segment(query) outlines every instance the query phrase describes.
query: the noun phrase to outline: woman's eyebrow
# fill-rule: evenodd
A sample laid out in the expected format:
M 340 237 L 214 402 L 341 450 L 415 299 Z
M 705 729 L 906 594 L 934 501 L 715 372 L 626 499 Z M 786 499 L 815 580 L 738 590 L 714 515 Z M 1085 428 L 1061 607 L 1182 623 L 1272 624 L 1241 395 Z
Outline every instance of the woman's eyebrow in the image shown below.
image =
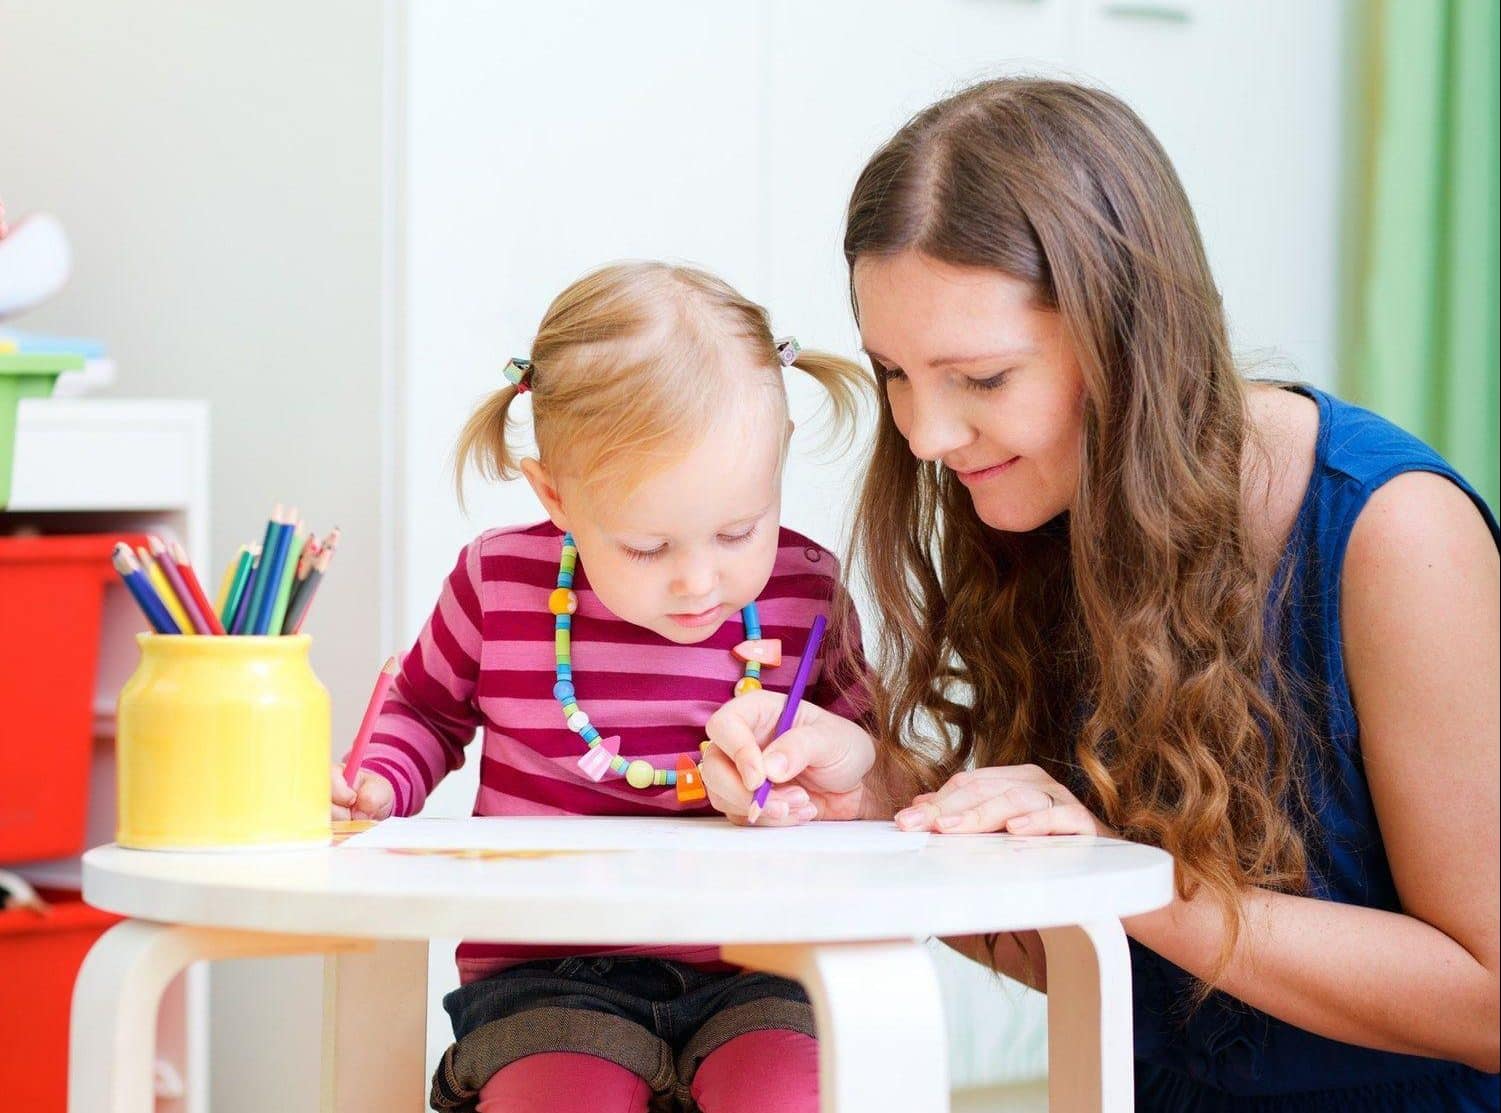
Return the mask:
M 1036 348 L 1027 345 L 965 355 L 948 355 L 925 361 L 926 366 L 937 367 L 945 367 L 1028 357 L 1036 354 Z M 895 366 L 896 362 L 868 347 L 861 347 L 861 351 L 871 358 L 885 364 Z

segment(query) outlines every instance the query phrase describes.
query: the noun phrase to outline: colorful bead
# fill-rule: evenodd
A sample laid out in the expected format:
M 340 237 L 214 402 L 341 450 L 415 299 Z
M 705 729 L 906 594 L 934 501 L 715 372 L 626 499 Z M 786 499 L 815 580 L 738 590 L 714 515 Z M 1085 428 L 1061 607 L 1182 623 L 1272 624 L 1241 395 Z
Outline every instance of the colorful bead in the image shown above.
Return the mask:
M 626 771 L 626 779 L 628 784 L 637 789 L 645 789 L 652 786 L 655 771 L 652 765 L 644 760 L 638 759 L 630 762 Z
M 700 754 L 707 754 L 708 749 L 713 743 L 709 740 L 702 740 L 699 745 Z
M 610 736 L 590 746 L 578 763 L 579 767 L 592 781 L 599 782 L 611 768 L 612 762 L 618 753 L 620 742 L 619 736 Z
M 762 683 L 755 677 L 746 675 L 741 678 L 734 687 L 734 695 L 739 696 L 748 692 L 762 689 Z
M 581 710 L 575 710 L 567 716 L 566 722 L 569 729 L 575 733 L 581 733 L 590 723 L 588 715 Z
M 735 647 L 733 651 L 734 655 L 743 662 L 776 667 L 782 663 L 782 644 L 780 639 L 754 639 L 744 641 Z
M 553 692 L 554 697 L 561 702 L 572 702 L 575 698 L 576 694 L 573 684 L 569 681 L 565 679 L 561 679 L 554 685 Z
M 571 615 L 576 612 L 578 604 L 576 593 L 569 588 L 559 587 L 549 595 L 549 610 L 555 615 Z
M 678 757 L 677 762 L 676 796 L 680 803 L 688 803 L 703 800 L 708 796 L 703 783 L 699 767 L 690 756 L 685 754 Z

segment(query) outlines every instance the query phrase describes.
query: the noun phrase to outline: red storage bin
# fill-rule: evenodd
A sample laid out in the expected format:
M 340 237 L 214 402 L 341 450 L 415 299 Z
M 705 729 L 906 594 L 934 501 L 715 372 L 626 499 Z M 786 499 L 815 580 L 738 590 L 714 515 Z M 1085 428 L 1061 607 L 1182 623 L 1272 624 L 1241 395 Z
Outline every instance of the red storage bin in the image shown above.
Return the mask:
M 97 534 L 0 539 L 0 787 L 0 864 L 71 855 L 81 850 L 84 839 L 92 736 L 92 705 L 98 658 L 104 589 L 112 576 L 111 549 L 122 536 Z
M 66 1108 L 69 1021 L 73 986 L 85 955 L 97 938 L 121 918 L 85 905 L 76 893 L 44 892 L 40 895 L 55 903 L 45 916 L 23 908 L 0 910 L 0 1048 L 0 1110 L 58 1110 Z

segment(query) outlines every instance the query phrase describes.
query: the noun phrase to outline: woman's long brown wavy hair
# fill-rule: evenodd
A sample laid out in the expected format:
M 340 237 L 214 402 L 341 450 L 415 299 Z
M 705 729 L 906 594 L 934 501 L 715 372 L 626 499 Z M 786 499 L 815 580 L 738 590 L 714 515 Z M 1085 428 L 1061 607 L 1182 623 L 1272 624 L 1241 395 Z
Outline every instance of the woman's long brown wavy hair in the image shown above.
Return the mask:
M 1038 307 L 1057 313 L 1085 380 L 1079 479 L 1070 512 L 1032 534 L 1002 534 L 980 522 L 967 491 L 942 466 L 913 457 L 882 393 L 876 441 L 856 518 L 854 550 L 880 616 L 885 687 L 872 695 L 882 737 L 878 773 L 894 804 L 968 766 L 1039 764 L 1123 835 L 1171 851 L 1185 897 L 1202 886 L 1222 904 L 1230 929 L 1220 961 L 1227 961 L 1240 925 L 1236 891 L 1251 884 L 1297 891 L 1306 885 L 1301 795 L 1292 757 L 1294 702 L 1266 621 L 1275 573 L 1252 551 L 1243 506 L 1242 468 L 1249 438 L 1245 388 L 1230 349 L 1226 320 L 1190 206 L 1166 154 L 1139 118 L 1117 98 L 1095 89 L 1047 80 L 1001 79 L 967 89 L 926 109 L 902 128 L 866 165 L 851 197 L 844 248 L 852 273 L 856 260 L 913 251 L 953 265 L 988 268 L 1031 284 Z

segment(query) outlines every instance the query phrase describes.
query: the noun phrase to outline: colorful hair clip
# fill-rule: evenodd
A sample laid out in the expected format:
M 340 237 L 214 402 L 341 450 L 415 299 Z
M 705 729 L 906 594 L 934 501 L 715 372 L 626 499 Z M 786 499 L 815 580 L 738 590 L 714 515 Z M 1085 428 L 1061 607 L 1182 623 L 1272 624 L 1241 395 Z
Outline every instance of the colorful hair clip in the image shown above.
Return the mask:
M 511 358 L 502 370 L 503 376 L 515 387 L 518 394 L 528 392 L 531 388 L 531 382 L 534 370 L 534 364 L 529 359 Z
M 781 364 L 784 368 L 793 365 L 801 353 L 802 349 L 796 338 L 790 336 L 775 339 L 775 343 Z

